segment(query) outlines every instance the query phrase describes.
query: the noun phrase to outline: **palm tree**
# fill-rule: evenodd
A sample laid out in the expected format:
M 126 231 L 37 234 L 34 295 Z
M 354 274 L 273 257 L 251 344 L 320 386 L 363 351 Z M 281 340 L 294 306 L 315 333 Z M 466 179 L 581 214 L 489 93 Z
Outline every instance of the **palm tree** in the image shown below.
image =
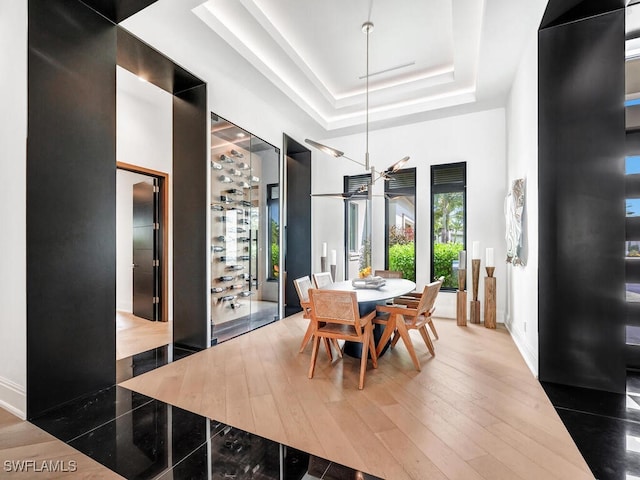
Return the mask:
M 453 225 L 462 225 L 463 201 L 463 194 L 460 192 L 449 192 L 435 195 L 434 207 L 434 235 L 438 238 L 440 243 L 447 243 L 453 240 L 451 234 Z

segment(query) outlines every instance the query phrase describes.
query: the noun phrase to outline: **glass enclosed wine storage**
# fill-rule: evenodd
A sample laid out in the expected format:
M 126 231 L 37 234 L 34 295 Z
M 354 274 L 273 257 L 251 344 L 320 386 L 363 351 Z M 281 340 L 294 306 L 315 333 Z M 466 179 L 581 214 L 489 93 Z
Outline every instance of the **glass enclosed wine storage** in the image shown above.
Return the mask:
M 212 113 L 211 130 L 211 195 L 210 204 L 211 260 L 211 332 L 212 344 L 223 341 L 278 319 L 279 304 L 279 230 L 280 222 L 279 199 L 279 149 Z

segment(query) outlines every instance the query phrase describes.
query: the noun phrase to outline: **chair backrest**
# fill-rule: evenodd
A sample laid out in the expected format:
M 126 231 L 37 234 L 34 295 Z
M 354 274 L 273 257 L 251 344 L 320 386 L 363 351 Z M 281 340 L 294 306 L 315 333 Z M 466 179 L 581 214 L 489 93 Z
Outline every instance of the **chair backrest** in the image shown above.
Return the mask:
M 309 298 L 308 291 L 312 286 L 309 276 L 304 276 L 293 281 L 295 288 L 299 298 L 300 302 L 303 303 L 309 302 Z
M 435 301 L 442 285 L 442 281 L 439 280 L 434 282 L 430 283 L 425 286 L 421 297 L 417 307 L 417 316 L 423 315 L 432 311 L 434 307 Z
M 361 336 L 362 332 L 356 292 L 350 291 L 332 290 L 312 289 L 309 290 L 309 296 L 312 307 L 312 318 L 319 322 L 345 324 L 354 326 L 357 334 Z
M 320 289 L 333 283 L 333 280 L 330 272 L 323 272 L 319 273 L 315 273 L 312 275 L 316 288 Z
M 401 271 L 383 270 L 375 270 L 374 275 L 379 277 L 386 278 L 403 278 L 403 274 Z

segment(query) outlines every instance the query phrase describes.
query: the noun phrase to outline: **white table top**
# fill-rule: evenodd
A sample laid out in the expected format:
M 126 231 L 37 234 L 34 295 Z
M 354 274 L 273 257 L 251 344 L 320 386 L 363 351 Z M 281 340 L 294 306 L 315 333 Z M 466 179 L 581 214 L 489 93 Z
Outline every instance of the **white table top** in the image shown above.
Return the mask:
M 354 288 L 350 280 L 334 283 L 323 288 L 325 289 L 351 291 L 357 292 L 357 299 L 359 303 L 372 302 L 379 302 L 406 294 L 415 290 L 416 284 L 410 280 L 402 279 L 385 279 L 386 284 L 376 289 L 358 288 Z

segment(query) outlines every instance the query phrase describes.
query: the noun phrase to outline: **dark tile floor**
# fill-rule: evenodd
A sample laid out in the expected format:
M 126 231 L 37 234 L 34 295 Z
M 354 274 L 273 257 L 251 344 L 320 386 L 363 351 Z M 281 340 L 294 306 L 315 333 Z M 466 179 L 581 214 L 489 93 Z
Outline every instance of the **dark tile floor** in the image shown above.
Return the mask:
M 543 387 L 559 415 L 597 480 L 640 480 L 640 374 L 629 373 L 627 379 L 627 394 L 617 394 L 542 382 Z
M 31 422 L 127 479 L 164 479 L 168 480 L 199 479 L 309 480 L 313 479 L 336 480 L 375 480 L 375 477 L 348 468 L 184 410 L 116 385 L 104 390 L 62 406 Z M 169 345 L 118 362 L 118 378 L 128 378 L 148 371 L 188 352 L 175 352 Z

